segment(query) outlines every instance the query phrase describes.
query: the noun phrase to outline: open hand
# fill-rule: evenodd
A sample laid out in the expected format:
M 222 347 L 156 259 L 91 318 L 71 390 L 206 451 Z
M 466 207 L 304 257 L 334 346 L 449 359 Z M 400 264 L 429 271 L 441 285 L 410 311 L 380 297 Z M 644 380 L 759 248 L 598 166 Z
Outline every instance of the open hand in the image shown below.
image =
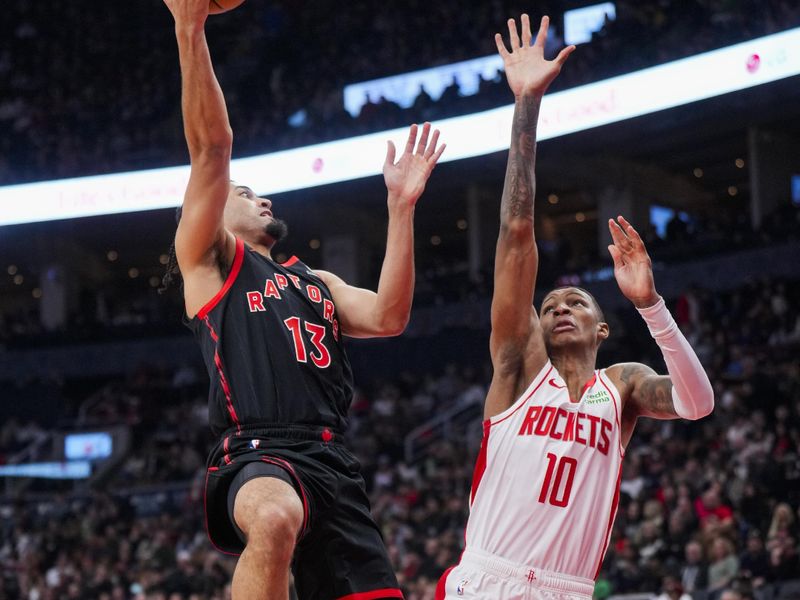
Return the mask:
M 609 219 L 609 228 L 614 244 L 607 246 L 614 263 L 614 274 L 621 292 L 638 308 L 643 308 L 654 305 L 660 299 L 655 289 L 652 268 L 652 263 L 641 238 L 631 224 L 620 215 L 616 221 Z
M 391 200 L 405 203 L 413 206 L 424 191 L 427 180 L 446 146 L 444 143 L 437 148 L 440 130 L 434 130 L 429 144 L 431 125 L 426 122 L 422 128 L 422 132 L 415 150 L 418 128 L 416 124 L 411 126 L 405 149 L 399 160 L 395 164 L 396 150 L 393 142 L 389 141 L 383 172 L 386 185 Z
M 516 97 L 531 95 L 543 96 L 547 88 L 559 73 L 568 56 L 576 49 L 574 45 L 564 48 L 552 62 L 544 59 L 544 48 L 549 26 L 549 17 L 543 16 L 535 42 L 531 45 L 532 36 L 529 15 L 523 14 L 521 18 L 522 37 L 521 42 L 514 19 L 508 19 L 508 26 L 510 38 L 511 53 L 507 50 L 500 33 L 495 34 L 495 39 L 498 51 L 504 62 L 506 75 L 510 88 Z

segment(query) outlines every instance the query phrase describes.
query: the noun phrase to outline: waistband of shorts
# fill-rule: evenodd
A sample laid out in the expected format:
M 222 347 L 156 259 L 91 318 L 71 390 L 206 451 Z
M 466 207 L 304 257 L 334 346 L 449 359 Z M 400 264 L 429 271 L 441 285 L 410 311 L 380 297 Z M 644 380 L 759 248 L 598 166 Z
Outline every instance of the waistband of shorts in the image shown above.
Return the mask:
M 499 557 L 480 551 L 466 548 L 459 563 L 475 567 L 485 572 L 490 573 L 502 578 L 526 582 L 533 586 L 584 596 L 591 598 L 593 594 L 595 584 L 592 580 L 554 572 L 527 565 L 517 564 Z
M 342 431 L 330 427 L 320 426 L 290 425 L 261 423 L 257 424 L 243 424 L 238 427 L 229 428 L 220 435 L 221 439 L 229 438 L 234 439 L 250 438 L 295 440 L 310 441 L 318 441 L 328 443 L 340 443 L 344 441 L 344 435 Z

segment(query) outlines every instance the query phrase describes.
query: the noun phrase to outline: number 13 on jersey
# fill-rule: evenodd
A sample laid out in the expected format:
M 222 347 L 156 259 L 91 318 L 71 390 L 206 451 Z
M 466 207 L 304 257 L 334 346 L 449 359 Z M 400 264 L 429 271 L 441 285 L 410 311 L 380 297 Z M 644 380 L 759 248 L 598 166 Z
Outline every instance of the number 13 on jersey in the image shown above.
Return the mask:
M 564 507 L 568 505 L 577 468 L 577 459 L 570 457 L 558 457 L 552 453 L 547 453 L 547 467 L 542 486 L 538 499 L 539 503 L 548 503 L 557 507 Z
M 306 363 L 309 357 L 316 366 L 323 369 L 329 367 L 331 363 L 331 356 L 329 351 L 324 342 L 326 331 L 324 326 L 302 321 L 297 317 L 292 317 L 284 320 L 285 325 L 291 332 L 295 348 L 296 358 L 298 362 Z M 310 341 L 314 348 L 313 352 L 308 352 L 303 337 L 301 324 L 304 324 L 304 329 L 310 336 Z

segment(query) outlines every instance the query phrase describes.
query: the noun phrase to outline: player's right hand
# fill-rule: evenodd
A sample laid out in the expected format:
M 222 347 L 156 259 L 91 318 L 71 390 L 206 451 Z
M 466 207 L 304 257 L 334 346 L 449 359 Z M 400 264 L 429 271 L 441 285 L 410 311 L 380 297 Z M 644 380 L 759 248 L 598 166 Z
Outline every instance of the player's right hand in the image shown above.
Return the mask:
M 532 34 L 528 14 L 523 14 L 521 18 L 521 42 L 514 19 L 508 19 L 511 53 L 507 50 L 500 33 L 494 34 L 498 51 L 504 62 L 505 70 L 509 86 L 516 97 L 535 95 L 542 96 L 550 84 L 559 73 L 568 56 L 575 50 L 575 46 L 571 45 L 563 49 L 552 62 L 544 59 L 544 48 L 549 26 L 549 17 L 543 16 L 535 42 L 531 45 Z
M 163 0 L 175 19 L 176 26 L 203 26 L 209 14 L 209 0 Z

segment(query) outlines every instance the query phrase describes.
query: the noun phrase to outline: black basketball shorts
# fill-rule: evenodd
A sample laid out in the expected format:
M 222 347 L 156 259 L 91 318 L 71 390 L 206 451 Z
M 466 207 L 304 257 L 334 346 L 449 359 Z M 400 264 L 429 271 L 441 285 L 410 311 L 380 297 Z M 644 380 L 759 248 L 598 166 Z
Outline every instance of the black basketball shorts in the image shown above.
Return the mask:
M 243 536 L 233 521 L 233 496 L 252 476 L 274 476 L 292 484 L 303 504 L 304 518 L 292 565 L 299 600 L 377 600 L 403 598 L 379 530 L 370 513 L 370 507 L 358 461 L 341 442 L 341 436 L 328 429 L 291 427 L 246 428 L 240 433 L 231 432 L 223 437 L 209 456 L 204 496 L 206 528 L 212 544 L 224 553 L 239 555 L 245 547 Z M 266 468 L 250 467 L 238 477 L 241 469 L 251 463 L 263 464 Z

